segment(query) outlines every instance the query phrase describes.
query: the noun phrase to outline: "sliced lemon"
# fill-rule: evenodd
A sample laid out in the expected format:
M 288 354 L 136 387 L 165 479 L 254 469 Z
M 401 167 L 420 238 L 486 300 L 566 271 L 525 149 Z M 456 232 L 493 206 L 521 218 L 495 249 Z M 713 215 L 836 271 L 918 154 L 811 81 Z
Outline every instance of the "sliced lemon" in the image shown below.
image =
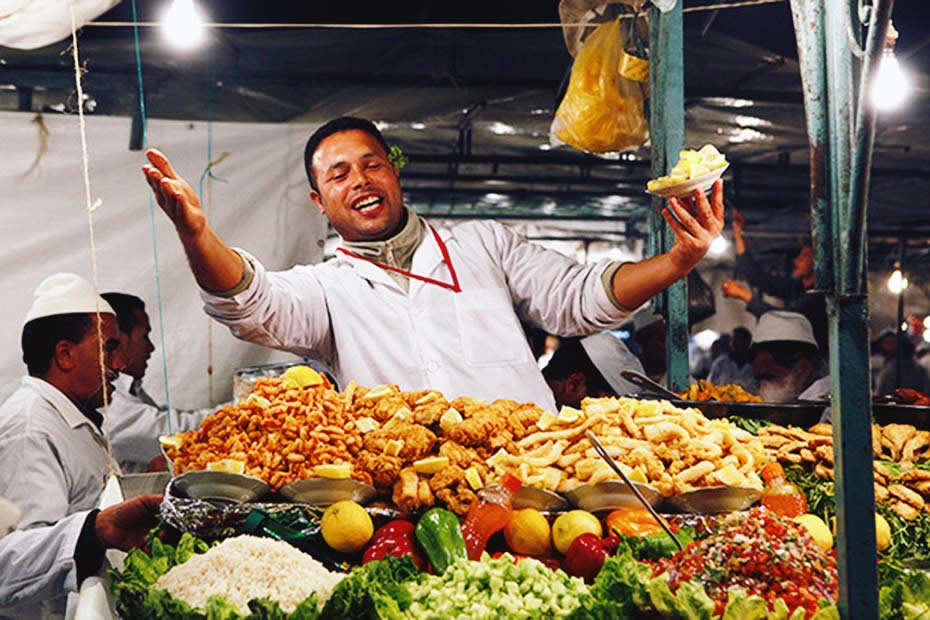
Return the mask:
M 299 387 L 306 387 L 315 386 L 323 384 L 323 379 L 321 375 L 311 368 L 305 365 L 297 365 L 289 368 L 282 374 L 282 378 L 293 380 Z
M 504 448 L 499 448 L 497 452 L 489 458 L 486 461 L 489 466 L 495 467 L 510 456 L 509 452 Z
M 412 413 L 410 409 L 406 407 L 402 407 L 395 411 L 389 422 L 406 422 L 412 419 Z
M 341 463 L 337 464 L 329 464 L 317 465 L 314 469 L 314 475 L 321 478 L 334 479 L 346 479 L 350 478 L 352 471 L 352 465 L 348 463 Z
M 179 433 L 174 435 L 160 436 L 159 441 L 160 445 L 165 449 L 172 448 L 176 449 L 180 449 L 183 443 L 183 435 Z
M 718 156 L 723 157 L 718 150 L 714 145 L 710 144 L 706 144 L 698 151 L 703 157 L 708 158 Z
M 360 400 L 378 400 L 387 396 L 395 392 L 393 390 L 389 385 L 381 385 L 371 390 L 364 395 Z
M 372 418 L 367 416 L 358 418 L 355 422 L 356 427 L 360 432 L 364 434 L 372 431 L 378 428 L 379 426 L 378 422 Z
M 553 490 L 557 489 L 562 480 L 563 474 L 562 470 L 552 467 L 546 467 L 542 469 L 543 482 L 542 487 L 549 490 Z
M 702 153 L 690 149 L 685 150 L 680 151 L 679 163 L 684 162 L 690 162 L 699 163 L 702 159 Z
M 404 445 L 404 440 L 390 439 L 386 444 L 383 451 L 384 454 L 390 456 L 398 456 L 400 452 Z
M 215 471 L 242 474 L 245 470 L 245 462 L 234 459 L 225 458 L 209 463 L 206 469 L 210 471 Z
M 583 413 L 579 409 L 563 405 L 558 414 L 558 423 L 568 424 L 573 423 L 583 416 Z
M 441 457 L 427 457 L 414 462 L 414 468 L 417 473 L 428 474 L 435 474 L 449 466 L 449 459 L 446 457 L 439 456 Z
M 545 410 L 537 422 L 537 428 L 542 431 L 548 430 L 557 420 L 557 416 L 553 413 Z
M 439 398 L 440 394 L 436 391 L 432 391 L 419 398 L 414 404 L 415 406 L 419 406 L 433 401 Z
M 473 490 L 479 490 L 483 485 L 482 480 L 480 474 L 474 466 L 468 468 L 465 472 L 465 478 L 469 485 Z
M 244 405 L 254 404 L 262 408 L 267 408 L 271 406 L 271 402 L 266 398 L 256 394 L 252 393 L 243 401 Z
M 449 408 L 440 418 L 440 427 L 442 431 L 448 433 L 451 428 L 463 421 L 462 415 L 455 408 Z
M 649 481 L 648 480 L 644 472 L 637 466 L 632 469 L 627 475 L 631 482 L 635 482 L 645 484 Z

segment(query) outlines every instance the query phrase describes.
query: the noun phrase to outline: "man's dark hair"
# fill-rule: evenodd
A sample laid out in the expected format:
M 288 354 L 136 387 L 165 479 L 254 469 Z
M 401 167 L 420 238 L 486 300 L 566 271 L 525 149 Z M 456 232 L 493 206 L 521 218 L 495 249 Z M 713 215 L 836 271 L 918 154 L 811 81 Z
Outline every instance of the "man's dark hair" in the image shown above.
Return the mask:
M 130 294 L 118 292 L 108 292 L 101 295 L 111 306 L 116 314 L 116 319 L 121 332 L 128 334 L 135 328 L 138 323 L 135 310 L 139 310 L 145 313 L 145 305 L 143 300 L 136 296 Z
M 56 344 L 63 339 L 73 343 L 79 343 L 93 327 L 92 314 L 84 313 L 69 313 L 38 318 L 26 323 L 23 328 L 21 342 L 24 362 L 30 376 L 43 377 L 49 370 L 55 351 Z
M 353 130 L 358 130 L 366 132 L 378 140 L 387 154 L 390 150 L 382 134 L 375 124 L 368 120 L 356 117 L 345 116 L 334 119 L 324 124 L 311 135 L 306 145 L 304 154 L 305 168 L 310 185 L 315 191 L 319 190 L 312 171 L 312 159 L 315 152 L 324 139 L 336 133 Z
M 542 372 L 545 380 L 558 380 L 567 378 L 576 371 L 581 371 L 586 378 L 587 390 L 589 394 L 608 393 L 616 393 L 594 364 L 583 347 L 579 338 L 563 338 L 555 352 Z

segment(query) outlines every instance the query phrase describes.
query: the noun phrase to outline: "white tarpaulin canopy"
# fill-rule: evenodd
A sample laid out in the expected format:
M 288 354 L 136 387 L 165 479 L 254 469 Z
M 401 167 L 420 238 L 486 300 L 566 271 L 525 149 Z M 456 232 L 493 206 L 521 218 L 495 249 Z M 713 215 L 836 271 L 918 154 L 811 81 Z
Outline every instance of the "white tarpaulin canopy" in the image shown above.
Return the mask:
M 161 348 L 148 186 L 140 173 L 145 154 L 128 150 L 130 119 L 115 117 L 87 118 L 87 139 L 90 168 L 91 202 L 103 201 L 93 214 L 99 290 L 129 292 L 144 299 L 153 324 L 152 339 L 157 348 L 149 363 L 144 387 L 157 399 L 164 402 L 162 355 L 166 354 L 172 407 L 210 406 L 207 367 L 214 365 L 213 398 L 216 403 L 231 397 L 232 374 L 237 367 L 289 359 L 293 356 L 240 342 L 204 314 L 198 291 L 171 223 L 156 205 L 154 216 L 165 330 L 165 351 Z M 0 398 L 7 398 L 25 373 L 20 344 L 22 322 L 37 284 L 51 272 L 70 271 L 92 279 L 91 247 L 82 168 L 81 141 L 77 116 L 44 116 L 41 123 L 49 130 L 44 154 L 41 127 L 32 113 L 0 113 L 0 134 L 3 138 L 3 165 L 0 171 L 0 206 L 3 212 L 0 249 L 0 287 L 4 292 L 0 315 Z M 230 245 L 246 248 L 272 270 L 321 261 L 327 228 L 325 220 L 308 197 L 309 188 L 303 168 L 303 148 L 313 127 L 301 124 L 259 124 L 215 123 L 212 127 L 213 160 L 225 151 L 230 154 L 214 168 L 214 174 L 230 182 L 212 181 L 212 201 L 205 183 L 204 190 L 210 222 Z M 207 123 L 155 120 L 148 125 L 148 142 L 168 155 L 177 171 L 196 188 L 207 163 Z M 213 329 L 212 361 L 208 351 L 208 332 Z

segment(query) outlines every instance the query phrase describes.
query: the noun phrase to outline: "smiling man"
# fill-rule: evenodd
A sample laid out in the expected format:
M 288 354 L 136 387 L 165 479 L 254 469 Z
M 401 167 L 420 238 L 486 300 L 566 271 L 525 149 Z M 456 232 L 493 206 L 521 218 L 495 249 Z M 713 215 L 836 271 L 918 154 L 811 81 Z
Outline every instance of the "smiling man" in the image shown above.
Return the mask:
M 207 223 L 194 190 L 175 172 L 163 154 L 150 149 L 144 173 L 160 206 L 173 221 L 210 314 L 242 339 L 320 359 L 333 368 L 341 385 L 352 379 L 365 386 L 393 382 L 408 390 L 433 388 L 452 396 L 465 395 L 486 399 L 509 398 L 554 409 L 555 402 L 524 337 L 521 320 L 560 336 L 583 336 L 616 327 L 636 308 L 694 267 L 723 226 L 722 182 L 715 185 L 712 200 L 697 192 L 689 205 L 673 198 L 662 214 L 675 232 L 676 241 L 670 252 L 636 263 L 601 262 L 586 266 L 532 243 L 495 221 L 469 221 L 450 227 L 433 226 L 404 206 L 398 170 L 388 159 L 388 146 L 373 122 L 344 116 L 320 127 L 308 140 L 304 163 L 311 186 L 310 197 L 343 240 L 335 258 L 318 265 L 300 265 L 283 272 L 267 272 L 256 258 L 226 245 Z
M 97 295 L 88 281 L 74 274 L 59 273 L 48 277 L 39 285 L 22 330 L 22 349 L 29 376 L 24 377 L 21 385 L 0 408 L 0 494 L 21 510 L 20 528 L 49 525 L 70 514 L 95 507 L 109 470 L 106 443 L 101 432 L 102 417 L 96 410 L 104 403 L 104 389 L 112 395 L 112 383 L 123 364 L 115 352 L 119 343 L 118 331 L 113 309 Z M 98 332 L 102 335 L 106 382 L 102 382 Z

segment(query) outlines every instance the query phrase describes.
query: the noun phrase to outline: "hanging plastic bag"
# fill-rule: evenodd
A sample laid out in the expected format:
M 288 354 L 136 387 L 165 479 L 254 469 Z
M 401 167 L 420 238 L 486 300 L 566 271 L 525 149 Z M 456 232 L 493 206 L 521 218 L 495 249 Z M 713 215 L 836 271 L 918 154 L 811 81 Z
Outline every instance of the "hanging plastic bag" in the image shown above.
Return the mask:
M 619 71 L 624 53 L 624 46 L 619 19 L 600 25 L 584 42 L 574 61 L 568 88 L 552 123 L 551 140 L 554 144 L 565 143 L 581 150 L 599 153 L 624 150 L 639 147 L 648 139 L 648 124 L 645 117 L 642 90 L 639 84 L 622 76 Z

